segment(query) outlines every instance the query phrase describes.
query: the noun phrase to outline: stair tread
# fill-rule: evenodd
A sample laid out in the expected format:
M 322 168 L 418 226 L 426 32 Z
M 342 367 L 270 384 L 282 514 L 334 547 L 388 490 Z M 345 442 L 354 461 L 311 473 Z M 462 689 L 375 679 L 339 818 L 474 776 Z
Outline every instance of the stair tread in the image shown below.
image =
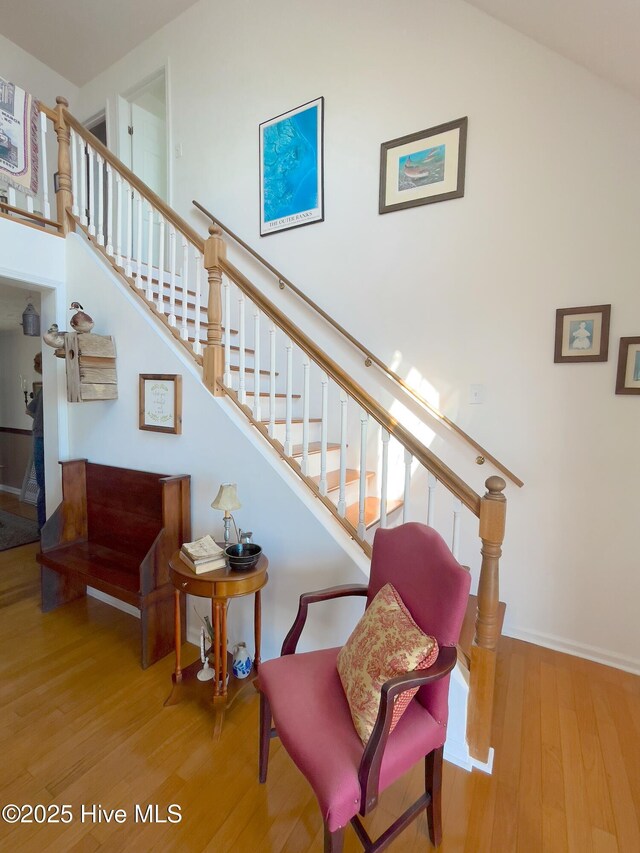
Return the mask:
M 286 424 L 287 422 L 285 418 L 276 418 L 274 421 L 275 424 L 282 425 Z M 309 423 L 321 423 L 323 419 L 319 418 L 309 418 Z M 291 423 L 294 424 L 302 424 L 303 420 L 300 418 L 292 418 Z M 265 417 L 267 418 L 262 418 L 261 423 L 267 424 L 271 423 L 269 417 Z
M 267 398 L 271 397 L 270 392 L 264 391 L 259 393 L 260 398 Z M 286 393 L 277 393 L 274 395 L 276 399 L 286 399 L 287 395 Z M 245 392 L 246 396 L 254 397 L 256 392 L 247 390 Z M 301 394 L 292 394 L 292 399 L 301 399 Z
M 317 454 L 321 452 L 322 444 L 319 440 L 313 442 L 309 442 L 308 450 L 309 454 Z M 292 449 L 292 457 L 303 457 L 303 444 L 295 444 Z M 327 451 L 340 449 L 340 443 L 327 443 Z
M 477 606 L 477 596 L 470 594 L 468 600 L 458 645 L 464 652 L 468 656 L 470 656 L 475 633 L 475 626 Z M 507 605 L 503 602 L 499 602 L 498 614 L 497 631 L 498 635 L 502 635 L 502 629 Z
M 238 372 L 240 369 L 238 365 L 230 365 L 229 369 L 233 372 Z M 260 369 L 260 375 L 267 376 L 271 375 L 269 370 Z M 255 372 L 254 368 L 245 367 L 245 372 L 250 374 L 254 374 Z M 277 372 L 275 372 L 275 376 L 281 375 Z
M 380 521 L 380 512 L 381 502 L 379 497 L 373 496 L 365 498 L 365 526 L 367 529 Z M 355 503 L 346 507 L 345 515 L 348 521 L 356 528 L 359 521 L 359 504 Z M 402 500 L 396 499 L 394 500 L 387 500 L 387 516 L 399 509 L 403 504 Z
M 339 469 L 327 472 L 327 492 L 335 491 L 339 489 L 340 483 L 340 473 Z M 360 471 L 357 469 L 346 468 L 346 485 L 359 481 Z M 320 474 L 309 478 L 317 484 L 320 482 Z M 375 471 L 367 471 L 366 474 L 367 479 L 375 476 Z

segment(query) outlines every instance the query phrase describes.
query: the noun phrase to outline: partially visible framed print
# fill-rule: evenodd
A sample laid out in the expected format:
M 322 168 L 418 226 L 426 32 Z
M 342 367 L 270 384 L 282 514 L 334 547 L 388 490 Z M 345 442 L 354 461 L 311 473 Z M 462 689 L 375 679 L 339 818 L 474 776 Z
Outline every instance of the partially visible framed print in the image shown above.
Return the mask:
M 182 403 L 181 384 L 181 375 L 151 374 L 139 374 L 139 429 L 164 433 L 181 434 L 182 421 L 181 408 Z
M 260 235 L 263 236 L 324 220 L 323 185 L 323 114 L 324 98 L 320 97 L 259 125 L 260 175 Z
M 608 361 L 609 331 L 611 304 L 561 309 L 556 310 L 555 346 L 554 363 L 601 362 Z
M 464 196 L 466 148 L 468 117 L 463 118 L 392 140 L 381 145 L 379 208 L 380 214 Z
M 622 337 L 620 342 L 617 373 L 616 390 L 615 394 L 640 394 L 640 337 Z

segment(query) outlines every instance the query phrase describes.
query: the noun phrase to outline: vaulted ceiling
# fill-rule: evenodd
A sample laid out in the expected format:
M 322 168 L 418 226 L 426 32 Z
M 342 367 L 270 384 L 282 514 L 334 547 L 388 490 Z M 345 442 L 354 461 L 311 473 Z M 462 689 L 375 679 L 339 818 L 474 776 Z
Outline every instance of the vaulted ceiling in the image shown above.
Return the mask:
M 4 3 L 0 25 L 2 34 L 77 85 L 82 86 L 127 53 L 138 44 L 194 4 L 195 0 L 42 0 Z M 640 98 L 640 0 L 497 0 L 467 0 L 470 4 Z

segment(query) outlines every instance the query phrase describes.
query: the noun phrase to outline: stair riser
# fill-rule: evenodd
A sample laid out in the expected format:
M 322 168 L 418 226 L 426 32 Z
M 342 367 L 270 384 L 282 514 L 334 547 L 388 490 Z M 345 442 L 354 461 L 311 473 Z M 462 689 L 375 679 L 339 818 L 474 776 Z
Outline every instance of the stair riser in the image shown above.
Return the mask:
M 275 403 L 275 419 L 286 419 L 286 399 L 282 398 L 276 398 Z M 260 404 L 261 409 L 260 416 L 260 420 L 268 420 L 271 414 L 270 407 L 270 399 L 267 397 L 260 397 Z M 302 416 L 302 405 L 300 400 L 293 400 L 292 415 L 293 419 L 300 419 Z M 246 403 L 253 412 L 254 398 L 253 394 L 247 393 L 246 398 Z
M 308 461 L 308 476 L 319 476 L 321 472 L 321 453 L 309 454 Z M 339 449 L 327 450 L 327 472 L 338 469 L 340 464 L 340 453 Z M 302 466 L 302 457 L 295 457 L 296 461 Z
M 359 501 L 359 481 L 355 481 L 346 485 L 345 494 L 345 505 L 348 506 Z M 339 489 L 337 488 L 327 493 L 327 497 L 337 506 L 339 498 Z M 369 496 L 369 480 L 367 480 L 365 487 L 365 496 Z
M 303 423 L 292 423 L 291 428 L 291 441 L 292 445 L 301 444 L 303 440 Z M 321 437 L 321 423 L 315 422 L 309 424 L 309 441 L 319 441 Z M 286 424 L 276 424 L 274 437 L 284 445 L 285 440 L 286 428 Z M 265 414 L 262 419 L 266 418 Z

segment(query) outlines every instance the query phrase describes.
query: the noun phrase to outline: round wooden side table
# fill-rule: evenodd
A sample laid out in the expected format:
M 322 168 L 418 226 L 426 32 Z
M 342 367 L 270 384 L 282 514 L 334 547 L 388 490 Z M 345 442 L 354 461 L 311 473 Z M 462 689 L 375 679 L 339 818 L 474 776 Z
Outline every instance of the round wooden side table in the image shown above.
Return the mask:
M 176 664 L 172 677 L 173 689 L 164 705 L 176 704 L 181 699 L 181 688 L 188 683 L 195 683 L 202 689 L 208 682 L 198 682 L 196 675 L 202 665 L 199 658 L 183 670 L 181 666 L 181 595 L 188 594 L 211 599 L 214 637 L 208 653 L 213 655 L 214 676 L 212 697 L 215 714 L 214 736 L 219 737 L 223 726 L 225 712 L 243 687 L 254 680 L 260 663 L 261 619 L 261 591 L 268 581 L 268 560 L 262 553 L 255 567 L 248 571 L 237 571 L 224 567 L 210 572 L 197 575 L 183 562 L 178 551 L 173 554 L 169 562 L 171 580 L 175 588 L 175 642 Z M 227 648 L 227 607 L 230 599 L 254 594 L 254 622 L 255 654 L 252 675 L 240 681 L 231 672 L 227 683 L 227 675 L 229 671 Z

